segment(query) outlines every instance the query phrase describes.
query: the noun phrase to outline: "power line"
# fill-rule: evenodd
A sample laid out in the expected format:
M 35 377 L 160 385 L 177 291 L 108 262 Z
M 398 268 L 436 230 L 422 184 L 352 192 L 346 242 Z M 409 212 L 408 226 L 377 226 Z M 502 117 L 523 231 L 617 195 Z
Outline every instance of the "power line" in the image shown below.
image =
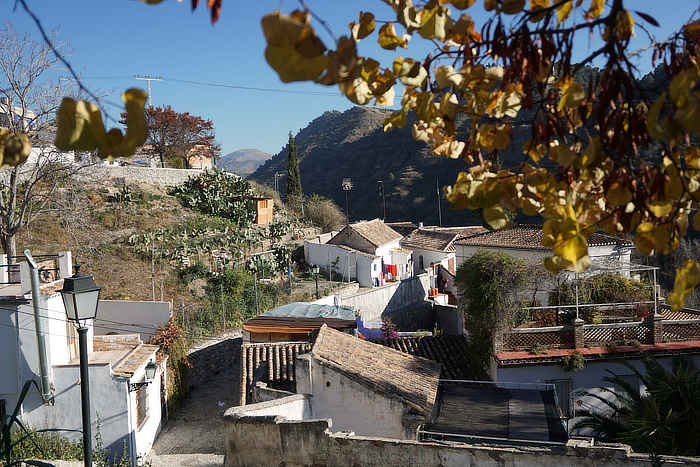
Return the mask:
M 254 87 L 230 85 L 178 79 L 174 78 L 160 77 L 161 81 L 167 81 L 203 86 L 253 91 L 276 92 L 292 94 L 313 95 L 329 96 L 338 97 L 342 97 L 342 94 L 327 92 L 284 89 Z M 81 80 L 103 80 L 110 79 L 114 80 L 125 79 L 134 79 L 134 76 L 108 76 L 104 77 L 96 76 L 82 76 Z

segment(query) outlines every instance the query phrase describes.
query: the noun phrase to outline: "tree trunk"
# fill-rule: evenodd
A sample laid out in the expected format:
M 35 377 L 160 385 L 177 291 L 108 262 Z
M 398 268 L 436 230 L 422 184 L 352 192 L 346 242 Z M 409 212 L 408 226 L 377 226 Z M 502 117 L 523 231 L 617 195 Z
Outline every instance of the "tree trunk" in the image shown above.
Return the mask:
M 8 264 L 16 264 L 16 258 L 17 254 L 16 249 L 16 239 L 14 235 L 2 238 L 2 245 L 3 251 L 8 257 Z

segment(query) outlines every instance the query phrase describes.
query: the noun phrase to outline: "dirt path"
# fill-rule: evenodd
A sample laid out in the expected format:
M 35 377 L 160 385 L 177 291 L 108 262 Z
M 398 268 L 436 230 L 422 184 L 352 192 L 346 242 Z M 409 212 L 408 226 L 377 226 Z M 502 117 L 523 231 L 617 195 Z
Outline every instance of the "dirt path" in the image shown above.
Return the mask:
M 224 428 L 221 416 L 226 409 L 239 403 L 238 365 L 236 361 L 199 381 L 191 392 L 183 405 L 175 412 L 170 414 L 170 418 L 164 427 L 153 446 L 152 453 L 156 455 L 193 454 L 225 454 Z M 240 337 L 239 333 L 229 333 L 226 337 Z

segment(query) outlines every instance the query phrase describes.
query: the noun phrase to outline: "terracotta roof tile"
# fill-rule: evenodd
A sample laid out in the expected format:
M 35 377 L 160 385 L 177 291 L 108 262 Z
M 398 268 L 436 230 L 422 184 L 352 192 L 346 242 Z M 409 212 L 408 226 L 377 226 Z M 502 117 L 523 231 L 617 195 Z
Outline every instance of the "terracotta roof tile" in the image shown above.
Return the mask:
M 441 378 L 453 380 L 478 380 L 468 369 L 466 364 L 467 346 L 466 338 L 462 335 L 456 336 L 433 336 L 411 337 L 369 339 L 369 341 L 392 348 L 396 350 L 438 362 L 442 367 Z
M 310 354 L 316 361 L 341 373 L 347 377 L 375 392 L 399 399 L 428 417 L 432 411 L 436 398 L 441 367 L 439 363 L 366 341 L 324 326 L 321 329 Z
M 458 234 L 446 232 L 418 229 L 410 233 L 410 240 L 405 236 L 401 243 L 402 247 L 425 249 L 444 252 L 455 251 L 453 243 L 456 238 L 458 238 Z
M 518 248 L 534 250 L 551 251 L 551 248 L 542 246 L 541 243 L 543 235 L 542 227 L 537 225 L 518 225 L 511 228 L 498 231 L 488 231 L 481 234 L 465 237 L 461 237 L 454 243 L 465 245 L 487 247 Z M 613 245 L 618 244 L 632 246 L 632 242 L 595 232 L 588 237 L 588 246 Z
M 378 219 L 374 219 L 374 220 L 356 223 L 348 226 L 337 235 L 343 234 L 343 231 L 347 229 L 351 229 L 362 237 L 376 247 L 379 247 L 401 238 L 403 236 L 391 228 Z
M 416 225 L 410 222 L 394 222 L 392 223 L 386 223 L 386 225 L 393 229 L 398 233 L 403 236 L 409 235 L 409 234 L 418 227 Z

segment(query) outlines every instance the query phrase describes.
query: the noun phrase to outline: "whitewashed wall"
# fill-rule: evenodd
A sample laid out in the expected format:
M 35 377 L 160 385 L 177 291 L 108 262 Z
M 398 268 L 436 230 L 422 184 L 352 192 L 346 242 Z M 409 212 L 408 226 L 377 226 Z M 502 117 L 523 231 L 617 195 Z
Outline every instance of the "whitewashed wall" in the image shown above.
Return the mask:
M 404 410 L 404 404 L 397 400 L 386 397 L 370 390 L 334 370 L 319 364 L 312 359 L 309 354 L 303 354 L 297 360 L 296 372 L 297 392 L 313 394 L 313 417 L 317 419 L 332 418 L 333 432 L 350 430 L 361 436 L 379 436 L 397 439 L 403 439 L 402 427 Z

